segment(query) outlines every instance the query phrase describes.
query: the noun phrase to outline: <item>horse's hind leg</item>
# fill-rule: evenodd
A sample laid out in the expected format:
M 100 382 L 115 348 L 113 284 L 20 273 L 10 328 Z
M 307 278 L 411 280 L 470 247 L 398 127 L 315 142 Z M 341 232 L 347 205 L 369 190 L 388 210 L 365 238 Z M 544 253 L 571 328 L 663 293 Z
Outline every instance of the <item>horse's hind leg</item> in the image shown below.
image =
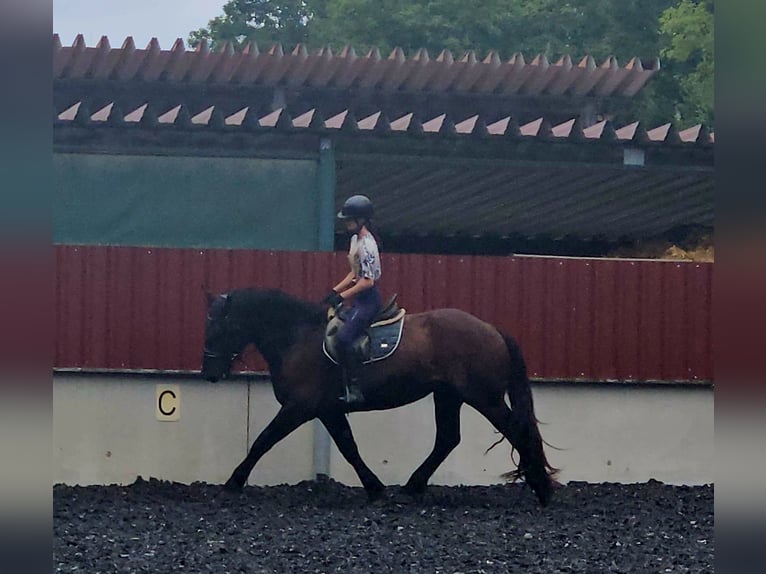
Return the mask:
M 435 444 L 432 451 L 426 459 L 412 475 L 402 490 L 407 494 L 418 495 L 425 491 L 428 481 L 435 471 L 460 442 L 460 412 L 463 401 L 452 389 L 436 390 L 434 396 L 436 428 Z
M 266 453 L 278 442 L 313 417 L 307 415 L 303 409 L 295 407 L 283 406 L 266 428 L 261 432 L 252 445 L 247 456 L 234 471 L 224 487 L 227 491 L 238 491 L 243 487 L 257 462 Z
M 515 424 L 512 412 L 502 399 L 494 401 L 467 402 L 483 415 L 519 452 L 519 458 L 518 471 L 507 473 L 505 477 L 523 477 L 527 483 L 534 491 L 543 506 L 547 505 L 551 496 L 551 482 L 545 467 L 538 456 L 536 456 L 533 446 L 520 428 Z
M 342 411 L 338 410 L 321 415 L 320 419 L 333 439 L 342 455 L 353 467 L 360 479 L 370 499 L 376 499 L 383 493 L 385 486 L 363 461 L 360 455 L 349 424 Z

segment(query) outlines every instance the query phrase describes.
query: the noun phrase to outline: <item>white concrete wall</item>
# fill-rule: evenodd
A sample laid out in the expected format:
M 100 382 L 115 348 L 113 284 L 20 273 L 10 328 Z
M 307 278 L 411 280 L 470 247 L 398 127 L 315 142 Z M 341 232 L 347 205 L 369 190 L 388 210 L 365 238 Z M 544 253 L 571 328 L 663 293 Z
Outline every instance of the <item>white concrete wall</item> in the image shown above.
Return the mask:
M 551 451 L 551 463 L 563 469 L 562 476 L 565 480 L 582 480 L 590 482 L 642 482 L 653 479 L 672 484 L 705 484 L 714 482 L 714 394 L 712 388 L 664 387 L 630 387 L 607 385 L 574 387 L 566 392 L 559 392 L 560 387 L 541 388 L 535 393 L 538 418 L 550 424 L 541 427 L 546 441 L 568 451 Z
M 212 385 L 198 380 L 63 375 L 54 377 L 53 408 L 53 483 L 82 484 L 132 483 L 138 475 L 186 483 L 197 481 L 222 483 L 245 455 L 250 444 L 279 409 L 269 384 L 238 382 Z M 551 464 L 562 468 L 561 481 L 581 480 L 592 482 L 643 482 L 652 478 L 674 484 L 713 483 L 713 391 L 709 388 L 572 384 L 534 386 L 536 409 L 544 439 L 562 451 L 547 448 Z M 428 398 L 393 411 L 351 414 L 349 418 L 363 457 L 385 484 L 403 484 L 431 450 L 435 431 L 432 400 Z M 502 443 L 485 456 L 484 452 L 498 437 L 492 426 L 467 405 L 462 412 L 462 442 L 431 479 L 434 484 L 491 484 L 500 482 L 499 475 L 512 468 L 508 443 Z M 310 423 L 298 429 L 263 458 L 252 473 L 250 484 L 292 484 L 314 477 L 314 425 Z M 178 422 L 161 422 L 156 419 L 156 384 L 179 384 L 181 399 Z M 331 477 L 344 483 L 358 486 L 357 476 L 332 445 L 329 463 Z
M 533 390 L 536 412 L 544 440 L 560 450 L 546 447 L 549 463 L 561 469 L 561 482 L 573 481 L 633 483 L 653 479 L 672 484 L 701 484 L 714 482 L 713 473 L 714 418 L 712 389 L 706 388 L 572 384 L 568 385 L 534 385 Z M 388 412 L 354 413 L 350 419 L 361 453 L 369 465 L 385 483 L 402 484 L 429 453 L 435 436 L 432 401 L 428 398 L 406 407 Z M 498 484 L 500 474 L 515 467 L 509 461 L 510 449 L 507 442 L 501 443 L 485 456 L 484 451 L 500 437 L 485 419 L 470 407 L 463 406 L 461 420 L 461 443 L 434 474 L 432 484 Z M 358 484 L 355 474 L 334 448 L 331 463 L 332 476 L 347 484 Z
M 217 483 L 225 480 L 246 449 L 248 386 L 236 383 L 220 384 L 214 388 L 201 382 L 181 381 L 180 419 L 176 422 L 160 422 L 155 418 L 156 379 L 143 378 L 85 377 L 54 377 L 53 392 L 53 482 L 85 485 L 92 484 L 131 483 L 139 476 L 183 482 L 203 481 Z

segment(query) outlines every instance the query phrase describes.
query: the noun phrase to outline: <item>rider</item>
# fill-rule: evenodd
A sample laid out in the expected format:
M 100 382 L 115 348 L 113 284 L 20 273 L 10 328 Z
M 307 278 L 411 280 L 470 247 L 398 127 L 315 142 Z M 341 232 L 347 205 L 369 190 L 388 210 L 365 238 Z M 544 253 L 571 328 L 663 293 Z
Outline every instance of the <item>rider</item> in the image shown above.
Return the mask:
M 347 199 L 337 217 L 345 222 L 346 229 L 351 236 L 350 247 L 348 256 L 351 270 L 333 289 L 323 301 L 335 307 L 342 303 L 348 310 L 344 314 L 345 319 L 337 335 L 341 363 L 344 367 L 346 382 L 346 394 L 340 399 L 347 403 L 363 402 L 364 398 L 358 386 L 358 373 L 361 366 L 361 359 L 352 352 L 352 346 L 357 337 L 361 335 L 381 308 L 381 297 L 377 283 L 381 276 L 381 266 L 377 240 L 371 230 L 372 225 L 373 205 L 369 198 L 363 195 L 354 195 Z

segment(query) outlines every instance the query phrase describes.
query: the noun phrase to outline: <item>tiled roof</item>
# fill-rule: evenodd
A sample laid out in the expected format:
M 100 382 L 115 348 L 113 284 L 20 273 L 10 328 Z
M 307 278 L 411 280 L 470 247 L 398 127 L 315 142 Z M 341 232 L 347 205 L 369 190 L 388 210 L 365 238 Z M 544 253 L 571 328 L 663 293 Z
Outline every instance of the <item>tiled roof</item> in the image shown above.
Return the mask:
M 518 52 L 505 61 L 494 51 L 482 58 L 471 51 L 457 58 L 446 49 L 433 59 L 424 48 L 408 56 L 398 47 L 386 57 L 377 48 L 359 56 L 350 45 L 336 54 L 328 46 L 312 53 L 302 44 L 287 52 L 278 44 L 262 52 L 253 42 L 237 53 L 227 44 L 217 51 L 211 51 L 203 40 L 195 50 L 187 50 L 180 38 L 169 50 L 163 50 L 154 38 L 145 49 L 137 48 L 129 36 L 119 48 L 112 48 L 106 35 L 94 46 L 88 46 L 79 34 L 71 47 L 64 47 L 56 33 L 53 38 L 53 77 L 58 80 L 82 79 L 176 83 L 196 83 L 245 86 L 270 86 L 374 89 L 393 92 L 409 92 L 551 96 L 633 97 L 660 68 L 659 59 L 646 63 L 635 57 L 622 67 L 613 56 L 599 64 L 589 55 L 575 62 L 568 54 L 555 61 L 549 61 L 545 55 L 538 55 L 528 61 Z

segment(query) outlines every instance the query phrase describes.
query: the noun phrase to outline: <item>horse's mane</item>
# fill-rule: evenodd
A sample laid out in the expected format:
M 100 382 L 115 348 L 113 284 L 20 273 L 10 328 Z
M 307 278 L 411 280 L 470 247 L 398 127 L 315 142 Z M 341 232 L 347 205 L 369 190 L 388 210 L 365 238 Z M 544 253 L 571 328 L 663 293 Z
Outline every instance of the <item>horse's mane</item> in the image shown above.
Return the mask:
M 251 333 L 252 341 L 267 361 L 273 379 L 279 378 L 284 353 L 300 339 L 302 331 L 320 329 L 326 322 L 326 310 L 321 305 L 306 301 L 277 289 L 245 288 L 229 291 L 228 296 L 230 307 L 229 313 L 237 317 L 240 322 Z
M 326 309 L 318 304 L 298 298 L 278 289 L 270 288 L 245 288 L 230 292 L 229 295 L 235 303 L 237 308 L 248 309 L 259 309 L 261 313 L 268 312 L 269 319 L 273 319 L 277 324 L 290 325 L 302 324 L 313 325 L 318 325 L 326 323 Z

